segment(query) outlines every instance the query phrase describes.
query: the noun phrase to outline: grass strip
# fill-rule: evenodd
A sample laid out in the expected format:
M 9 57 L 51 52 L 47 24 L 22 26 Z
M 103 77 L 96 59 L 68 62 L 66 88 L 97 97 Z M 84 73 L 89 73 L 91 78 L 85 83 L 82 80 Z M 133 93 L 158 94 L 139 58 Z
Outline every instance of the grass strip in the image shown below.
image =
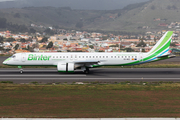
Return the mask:
M 73 84 L 71 85 L 67 84 L 51 85 L 41 85 L 35 84 L 27 85 L 5 84 L 0 83 L 0 117 L 7 117 L 24 118 L 22 117 L 32 118 L 36 117 L 43 118 L 108 118 L 131 117 L 180 117 L 180 83 L 163 83 L 159 82 L 153 83 L 135 83 L 123 82 L 116 84 L 91 84 L 77 85 Z

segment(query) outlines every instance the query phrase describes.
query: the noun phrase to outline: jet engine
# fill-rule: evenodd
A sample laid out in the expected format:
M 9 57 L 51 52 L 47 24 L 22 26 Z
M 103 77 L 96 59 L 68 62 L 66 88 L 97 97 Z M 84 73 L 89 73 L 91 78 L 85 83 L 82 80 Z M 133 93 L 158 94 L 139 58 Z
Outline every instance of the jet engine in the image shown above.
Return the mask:
M 58 72 L 74 72 L 74 63 L 58 63 L 57 68 Z

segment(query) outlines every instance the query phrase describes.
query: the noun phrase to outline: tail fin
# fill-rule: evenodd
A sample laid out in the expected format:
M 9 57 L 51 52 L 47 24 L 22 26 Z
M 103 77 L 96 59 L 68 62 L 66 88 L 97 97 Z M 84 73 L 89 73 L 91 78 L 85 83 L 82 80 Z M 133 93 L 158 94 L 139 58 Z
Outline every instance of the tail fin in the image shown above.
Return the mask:
M 154 55 L 158 57 L 160 56 L 164 56 L 170 54 L 168 53 L 169 51 L 170 44 L 172 39 L 173 31 L 167 31 L 162 37 L 156 44 L 148 53 L 148 55 Z

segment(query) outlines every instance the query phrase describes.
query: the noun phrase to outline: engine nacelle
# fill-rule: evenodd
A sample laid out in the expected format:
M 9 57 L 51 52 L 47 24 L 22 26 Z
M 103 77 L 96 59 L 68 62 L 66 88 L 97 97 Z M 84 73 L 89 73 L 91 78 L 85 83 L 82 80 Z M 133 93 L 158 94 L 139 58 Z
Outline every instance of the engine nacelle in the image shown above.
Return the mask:
M 74 72 L 74 63 L 58 63 L 57 68 L 58 72 Z

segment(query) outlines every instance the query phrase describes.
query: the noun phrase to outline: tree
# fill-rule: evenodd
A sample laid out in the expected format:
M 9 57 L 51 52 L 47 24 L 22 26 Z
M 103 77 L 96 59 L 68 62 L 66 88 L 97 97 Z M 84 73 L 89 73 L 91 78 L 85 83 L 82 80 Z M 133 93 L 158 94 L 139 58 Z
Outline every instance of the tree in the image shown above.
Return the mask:
M 126 48 L 124 49 L 128 52 L 133 52 L 135 51 L 131 48 Z
M 0 50 L 4 50 L 4 48 L 2 47 L 0 47 Z
M 174 42 L 170 44 L 170 46 L 174 47 L 178 46 L 176 44 L 178 43 Z
M 142 49 L 142 52 L 146 52 L 145 49 Z
M 21 37 L 20 42 L 25 43 L 26 40 L 23 38 L 22 39 Z
M 0 38 L 0 43 L 3 43 L 4 39 L 1 35 Z
M 10 42 L 17 41 L 13 38 L 7 38 L 6 41 L 8 42 Z
M 30 50 L 30 46 L 28 44 L 27 49 L 28 50 Z
M 14 48 L 16 51 L 19 47 L 19 44 L 16 44 Z
M 44 30 L 45 33 L 50 35 L 54 35 L 54 30 L 53 32 L 50 28 L 46 28 L 48 29 Z
M 154 38 L 154 42 L 156 43 L 156 39 L 157 40 L 155 36 Z
M 45 43 L 49 40 L 47 39 L 49 38 L 45 37 L 39 42 L 41 43 Z
M 93 45 L 89 45 L 90 48 L 93 49 L 94 49 L 94 46 Z
M 145 47 L 146 45 L 146 43 L 144 43 L 143 39 L 140 39 L 141 42 L 135 47 Z
M 52 41 L 50 42 L 49 43 L 46 48 L 48 49 L 53 47 L 53 42 Z

